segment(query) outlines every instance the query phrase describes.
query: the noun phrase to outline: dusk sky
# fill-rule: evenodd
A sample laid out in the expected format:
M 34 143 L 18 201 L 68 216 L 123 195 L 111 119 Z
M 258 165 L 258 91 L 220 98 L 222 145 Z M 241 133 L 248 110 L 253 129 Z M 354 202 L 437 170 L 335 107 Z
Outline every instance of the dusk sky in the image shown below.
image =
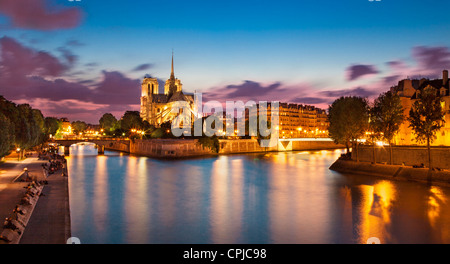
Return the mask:
M 402 79 L 420 77 L 441 78 L 442 69 L 450 69 L 450 0 L 383 0 L 379 1 L 359 0 L 299 0 L 295 1 L 233 0 L 168 0 L 151 1 L 83 0 L 79 1 L 59 0 L 0 0 L 0 95 L 17 103 L 27 103 L 41 110 L 45 116 L 68 117 L 71 121 L 82 120 L 96 124 L 103 113 L 111 112 L 119 119 L 126 110 L 139 110 L 140 96 L 140 83 L 146 73 L 163 81 L 169 78 L 172 48 L 174 52 L 175 76 L 181 80 L 185 93 L 203 92 L 205 100 L 256 100 L 273 100 L 314 105 L 325 109 L 336 98 L 343 95 L 357 95 L 372 98 L 385 91 Z

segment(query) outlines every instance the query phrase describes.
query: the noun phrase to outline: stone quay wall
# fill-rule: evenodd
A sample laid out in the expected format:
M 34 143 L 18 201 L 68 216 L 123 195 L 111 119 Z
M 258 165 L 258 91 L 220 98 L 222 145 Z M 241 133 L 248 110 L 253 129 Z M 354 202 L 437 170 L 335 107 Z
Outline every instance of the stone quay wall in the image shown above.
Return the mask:
M 428 166 L 428 151 L 426 147 L 418 146 L 392 146 L 392 155 L 393 165 L 402 165 L 411 166 L 425 164 L 423 165 Z M 432 166 L 436 168 L 445 169 L 450 169 L 450 147 L 440 146 L 431 146 L 431 152 Z M 352 160 L 354 160 L 358 157 L 359 161 L 373 162 L 373 146 L 359 146 L 357 151 L 352 151 Z M 377 163 L 385 163 L 389 164 L 390 151 L 388 146 L 378 147 L 375 147 L 375 157 Z
M 180 158 L 198 156 L 222 154 L 256 153 L 272 151 L 301 150 L 313 150 L 324 149 L 341 148 L 341 145 L 337 145 L 330 141 L 308 142 L 309 141 L 296 142 L 292 142 L 292 148 L 286 149 L 278 144 L 277 146 L 269 147 L 261 147 L 256 139 L 219 139 L 220 149 L 218 154 L 208 148 L 205 148 L 199 144 L 197 139 L 157 139 L 143 140 L 137 139 L 130 142 L 128 151 L 121 149 L 119 143 L 110 146 L 106 146 L 107 149 L 122 151 L 133 154 L 158 158 Z
M 345 146 L 344 145 L 336 144 L 332 141 L 292 141 L 292 150 L 321 150 L 328 149 L 345 148 Z
M 130 142 L 130 149 L 129 153 L 139 155 L 152 157 L 159 158 L 179 158 L 197 156 L 214 154 L 209 148 L 204 148 L 194 139 L 191 140 L 187 139 L 179 140 L 181 139 L 160 139 L 140 140 L 138 139 Z
M 105 149 L 124 152 L 130 153 L 130 143 L 129 141 L 121 140 L 117 140 L 113 141 L 113 140 L 109 142 L 108 142 L 105 144 L 104 145 Z

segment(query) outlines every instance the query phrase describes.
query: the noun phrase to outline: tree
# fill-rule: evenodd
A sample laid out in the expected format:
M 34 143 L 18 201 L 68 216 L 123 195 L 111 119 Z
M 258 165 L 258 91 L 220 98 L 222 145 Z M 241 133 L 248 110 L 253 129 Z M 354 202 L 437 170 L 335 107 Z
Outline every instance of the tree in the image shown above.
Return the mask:
M 403 114 L 403 110 L 399 96 L 389 91 L 388 92 L 380 94 L 378 98 L 375 99 L 373 107 L 370 110 L 370 122 L 373 129 L 374 135 L 379 135 L 383 138 L 388 141 L 389 145 L 390 153 L 390 163 L 392 166 L 392 140 L 395 135 L 399 129 L 405 118 Z
M 5 99 L 4 97 L 0 96 L 0 128 L 2 135 L 1 134 L 0 151 L 0 156 L 5 154 L 4 148 L 9 145 L 9 149 L 14 144 L 16 148 L 20 148 L 19 159 L 21 158 L 25 150 L 43 143 L 45 139 L 44 135 L 45 133 L 45 120 L 40 110 L 34 109 L 29 104 L 23 104 L 17 105 Z
M 34 142 L 32 137 L 35 135 L 33 124 L 30 122 L 31 108 L 28 104 L 17 105 L 17 107 L 19 114 L 19 118 L 17 121 L 15 128 L 15 141 L 16 147 L 22 150 L 32 147 Z
M 121 129 L 128 132 L 129 131 L 132 129 L 143 129 L 143 121 L 141 117 L 140 118 L 140 113 L 137 111 L 126 111 L 120 121 L 120 125 Z
M 81 121 L 74 121 L 73 123 L 72 121 L 71 127 L 72 125 L 72 129 L 76 135 L 77 134 L 84 132 L 87 128 L 87 124 L 85 122 Z
M 44 120 L 44 131 L 47 139 L 50 135 L 54 136 L 57 134 L 58 130 L 60 130 L 62 126 L 62 122 L 57 119 L 58 118 L 50 117 L 46 117 Z
M 347 153 L 349 153 L 349 144 L 352 143 L 352 148 L 356 150 L 356 156 L 357 154 L 357 140 L 364 135 L 368 127 L 368 119 L 369 121 L 368 108 L 369 110 L 367 99 L 365 98 L 353 96 L 341 97 L 335 100 L 329 107 L 328 113 L 329 127 L 329 135 L 336 143 L 345 145 L 347 149 Z
M 432 170 L 432 165 L 430 145 L 436 137 L 435 135 L 445 123 L 445 119 L 444 118 L 445 114 L 441 106 L 440 98 L 437 95 L 437 91 L 431 87 L 427 87 L 418 94 L 418 100 L 414 102 L 410 110 L 408 120 L 410 123 L 409 127 L 413 129 L 417 140 L 420 144 L 426 140 L 428 152 L 428 161 L 429 169 Z
M 101 128 L 104 129 L 105 133 L 106 133 L 109 135 L 118 128 L 118 122 L 116 118 L 110 113 L 106 113 L 100 118 L 99 123 Z
M 0 158 L 1 158 L 9 154 L 10 150 L 14 143 L 14 126 L 10 121 L 4 114 L 0 112 Z
M 45 122 L 44 117 L 40 110 L 36 109 L 32 109 L 33 120 L 34 120 L 35 125 L 35 129 L 37 134 L 35 142 L 35 145 L 39 145 L 43 143 L 45 140 Z

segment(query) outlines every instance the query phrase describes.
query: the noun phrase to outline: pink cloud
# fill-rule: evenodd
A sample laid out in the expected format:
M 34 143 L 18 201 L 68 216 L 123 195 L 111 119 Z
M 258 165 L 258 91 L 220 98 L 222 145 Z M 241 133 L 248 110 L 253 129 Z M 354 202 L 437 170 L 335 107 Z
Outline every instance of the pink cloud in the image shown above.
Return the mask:
M 0 62 L 2 67 L 0 73 L 0 77 L 6 78 L 12 81 L 18 81 L 22 80 L 24 76 L 35 74 L 45 76 L 58 76 L 67 70 L 67 66 L 61 63 L 57 58 L 46 52 L 42 51 L 35 51 L 29 48 L 24 47 L 20 43 L 13 39 L 5 36 L 5 37 L 0 38 L 0 44 L 1 58 Z
M 2 0 L 0 6 L 0 12 L 10 18 L 11 26 L 15 27 L 28 29 L 47 30 L 64 29 L 76 27 L 80 24 L 82 15 L 80 9 L 73 7 L 64 9 L 46 6 L 45 0 Z
M 356 65 L 352 65 L 346 69 L 347 76 L 347 80 L 350 81 L 352 81 L 358 79 L 363 76 L 368 75 L 379 73 L 378 72 L 374 65 L 366 65 L 358 64 Z
M 12 38 L 4 37 L 0 39 L 0 94 L 10 100 L 20 103 L 30 103 L 36 108 L 41 109 L 46 116 L 65 116 L 71 118 L 84 119 L 95 123 L 106 112 L 116 113 L 120 118 L 125 110 L 139 110 L 140 80 L 129 78 L 117 71 L 102 71 L 102 79 L 96 83 L 70 80 L 64 77 L 74 62 L 69 60 L 75 56 L 70 50 L 64 50 L 61 59 L 45 51 L 38 51 L 24 46 Z

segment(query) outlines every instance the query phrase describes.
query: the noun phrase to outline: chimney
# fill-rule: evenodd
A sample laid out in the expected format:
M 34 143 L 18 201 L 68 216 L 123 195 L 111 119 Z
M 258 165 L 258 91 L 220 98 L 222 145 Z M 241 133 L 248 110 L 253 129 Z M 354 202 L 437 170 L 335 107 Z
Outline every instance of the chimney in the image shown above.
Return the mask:
M 445 86 L 447 84 L 448 80 L 448 72 L 447 70 L 443 70 L 443 86 Z

